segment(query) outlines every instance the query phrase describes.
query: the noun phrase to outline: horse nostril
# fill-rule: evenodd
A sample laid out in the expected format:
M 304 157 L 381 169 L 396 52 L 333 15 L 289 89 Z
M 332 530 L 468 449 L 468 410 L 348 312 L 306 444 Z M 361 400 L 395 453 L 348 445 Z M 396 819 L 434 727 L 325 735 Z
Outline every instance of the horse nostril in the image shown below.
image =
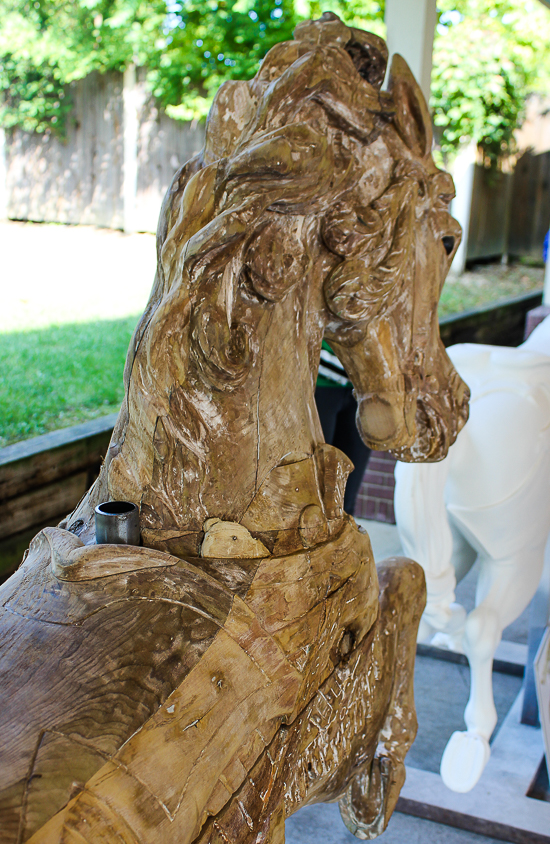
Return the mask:
M 447 255 L 450 255 L 453 250 L 455 242 L 455 238 L 452 236 L 443 236 L 442 241 Z

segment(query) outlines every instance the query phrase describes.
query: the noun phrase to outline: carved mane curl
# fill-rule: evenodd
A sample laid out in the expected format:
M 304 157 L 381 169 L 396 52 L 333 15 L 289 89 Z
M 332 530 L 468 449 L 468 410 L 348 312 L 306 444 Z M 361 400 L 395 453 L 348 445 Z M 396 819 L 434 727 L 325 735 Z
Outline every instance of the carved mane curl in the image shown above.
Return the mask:
M 178 286 L 178 301 L 189 306 L 194 349 L 201 358 L 202 375 L 221 390 L 240 384 L 256 358 L 255 326 L 235 318 L 232 308 L 236 286 L 261 300 L 276 301 L 305 276 L 311 250 L 312 235 L 341 260 L 325 282 L 326 303 L 338 321 L 355 325 L 372 317 L 397 287 L 408 257 L 401 249 L 400 234 L 406 230 L 419 176 L 411 162 L 397 163 L 385 181 L 373 175 L 372 200 L 361 220 L 347 220 L 343 198 L 365 174 L 353 147 L 364 152 L 395 119 L 394 96 L 379 90 L 386 71 L 387 47 L 378 36 L 345 26 L 335 15 L 326 12 L 319 21 L 307 22 L 296 28 L 295 41 L 278 44 L 268 52 L 254 80 L 227 82 L 218 91 L 209 115 L 204 149 L 177 174 L 164 205 L 158 232 L 159 272 L 151 298 L 136 334 L 136 345 L 159 306 Z M 256 265 L 276 213 L 308 219 L 308 239 L 303 241 L 303 259 L 293 267 L 277 267 L 277 254 L 272 254 L 270 270 L 262 276 Z M 369 283 L 354 281 L 354 266 L 368 269 Z M 215 307 L 207 304 L 214 287 L 221 288 Z M 360 250 L 354 250 L 354 227 L 359 230 Z M 325 132 L 312 129 L 312 112 Z

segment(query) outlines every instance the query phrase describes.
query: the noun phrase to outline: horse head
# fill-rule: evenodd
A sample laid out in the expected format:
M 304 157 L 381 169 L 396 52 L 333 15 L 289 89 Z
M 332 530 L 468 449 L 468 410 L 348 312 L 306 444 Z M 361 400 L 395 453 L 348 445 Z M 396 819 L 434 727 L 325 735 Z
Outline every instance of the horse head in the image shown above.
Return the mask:
M 353 382 L 359 402 L 359 427 L 366 442 L 375 448 L 392 449 L 403 459 L 441 459 L 466 418 L 467 392 L 445 353 L 438 334 L 437 310 L 438 294 L 460 238 L 459 227 L 446 210 L 453 193 L 452 181 L 432 161 L 430 120 L 420 91 L 403 59 L 394 57 L 388 93 L 381 90 L 388 49 L 379 37 L 345 26 L 335 15 L 326 12 L 320 20 L 299 25 L 294 40 L 272 47 L 251 82 L 226 82 L 217 94 L 209 116 L 204 149 L 177 174 L 163 205 L 158 232 L 158 271 L 151 298 L 131 344 L 125 375 L 127 393 L 102 474 L 93 497 L 123 498 L 139 504 L 143 541 L 166 550 L 193 553 L 208 517 L 240 523 L 264 537 L 275 517 L 293 525 L 305 508 L 342 510 L 301 492 L 319 485 L 321 433 L 314 402 L 314 388 L 322 338 L 325 332 Z M 339 486 L 350 468 L 340 456 Z
M 323 219 L 323 237 L 327 247 L 342 259 L 325 281 L 325 297 L 331 315 L 326 334 L 352 380 L 358 401 L 357 425 L 365 442 L 374 449 L 392 450 L 401 461 L 442 460 L 467 419 L 469 391 L 447 356 L 439 335 L 437 308 L 441 289 L 462 235 L 460 227 L 447 210 L 455 191 L 451 176 L 436 167 L 431 154 L 432 140 L 431 122 L 424 98 L 405 61 L 397 54 L 393 59 L 389 76 L 389 92 L 394 110 L 391 120 L 376 144 L 390 157 L 391 165 L 388 183 L 374 200 L 365 206 L 360 184 L 353 187 Z

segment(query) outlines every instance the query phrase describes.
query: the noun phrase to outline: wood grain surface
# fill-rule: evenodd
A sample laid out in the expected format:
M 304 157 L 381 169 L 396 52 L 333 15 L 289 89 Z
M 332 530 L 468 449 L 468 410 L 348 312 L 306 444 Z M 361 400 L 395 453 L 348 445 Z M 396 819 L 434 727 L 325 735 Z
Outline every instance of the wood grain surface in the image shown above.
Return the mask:
M 298 26 L 293 40 L 270 50 L 253 80 L 223 84 L 210 111 L 204 149 L 178 172 L 163 204 L 158 232 L 158 269 L 150 300 L 130 346 L 125 373 L 126 397 L 99 478 L 67 520 L 36 535 L 21 567 L 0 590 L 1 655 L 0 844 L 154 844 L 283 844 L 285 818 L 308 802 L 340 799 L 343 820 L 359 838 L 375 838 L 387 825 L 404 779 L 404 758 L 416 732 L 412 683 L 416 630 L 426 594 L 421 569 L 410 560 L 388 560 L 377 574 L 368 537 L 343 510 L 343 492 L 352 463 L 323 439 L 313 397 L 321 343 L 326 335 L 353 381 L 359 405 L 358 425 L 366 442 L 410 460 L 441 460 L 467 417 L 468 392 L 446 356 L 437 328 L 437 299 L 461 233 L 446 209 L 453 192 L 452 180 L 432 163 L 430 122 L 425 102 L 403 59 L 394 56 L 388 92 L 380 91 L 388 56 L 384 42 L 327 14 Z M 99 502 L 121 499 L 140 508 L 141 547 L 94 544 L 94 508 Z

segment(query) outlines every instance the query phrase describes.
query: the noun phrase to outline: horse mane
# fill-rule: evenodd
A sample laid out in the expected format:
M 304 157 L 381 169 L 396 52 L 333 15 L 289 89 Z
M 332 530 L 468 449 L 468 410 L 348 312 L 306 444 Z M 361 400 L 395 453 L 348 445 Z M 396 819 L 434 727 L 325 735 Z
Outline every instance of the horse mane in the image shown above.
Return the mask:
M 204 149 L 177 173 L 163 205 L 157 236 L 158 273 L 148 306 L 136 331 L 127 380 L 136 351 L 155 312 L 177 284 L 180 288 L 179 301 L 189 296 L 194 344 L 206 380 L 219 389 L 230 389 L 243 381 L 255 358 L 254 327 L 235 318 L 232 307 L 236 285 L 245 286 L 253 297 L 275 302 L 304 277 L 303 267 L 294 274 L 282 267 L 263 276 L 251 267 L 250 251 L 269 242 L 269 229 L 278 214 L 308 218 L 310 238 L 317 237 L 330 252 L 344 260 L 325 280 L 325 302 L 340 329 L 371 319 L 397 290 L 407 256 L 402 242 L 408 231 L 408 217 L 418 175 L 411 161 L 393 161 L 388 183 L 373 184 L 373 200 L 359 223 L 362 253 L 356 256 L 345 196 L 365 174 L 354 150 L 370 148 L 393 123 L 400 129 L 394 94 L 381 91 L 388 55 L 384 41 L 373 34 L 345 26 L 335 14 L 325 13 L 320 20 L 305 22 L 297 27 L 294 41 L 278 44 L 269 51 L 252 81 L 227 81 L 218 91 L 209 114 Z M 368 270 L 368 283 L 356 281 L 357 262 Z M 368 249 L 363 248 L 368 233 Z

